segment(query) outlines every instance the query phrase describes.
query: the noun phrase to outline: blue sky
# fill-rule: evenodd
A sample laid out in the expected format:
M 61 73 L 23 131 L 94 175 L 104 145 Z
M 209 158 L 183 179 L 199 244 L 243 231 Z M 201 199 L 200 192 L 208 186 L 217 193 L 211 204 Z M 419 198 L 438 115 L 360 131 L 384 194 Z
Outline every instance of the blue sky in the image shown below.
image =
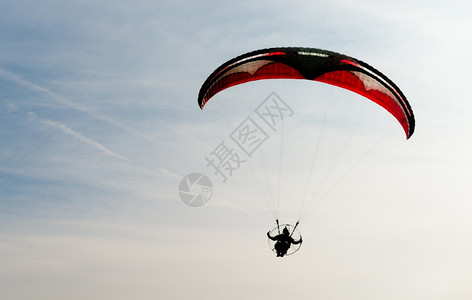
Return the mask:
M 472 295 L 467 279 L 472 276 L 470 202 L 471 137 L 469 78 L 472 24 L 470 17 L 471 5 L 466 1 L 270 1 L 226 3 L 213 1 L 19 1 L 0 1 L 0 295 L 1 299 L 184 299 L 191 298 L 260 299 L 312 298 L 323 299 L 469 299 Z M 342 149 L 347 140 L 337 140 L 352 121 L 360 124 L 351 148 L 365 144 L 363 153 L 341 158 L 338 178 L 327 178 L 323 195 L 341 178 L 340 184 L 316 205 L 299 226 L 305 241 L 297 255 L 277 260 L 266 244 L 265 233 L 274 226 L 273 218 L 252 176 L 263 172 L 260 162 L 273 162 L 280 133 L 274 133 L 267 147 L 249 161 L 255 172 L 246 167 L 224 184 L 205 167 L 205 158 L 273 90 L 293 108 L 295 116 L 287 121 L 284 173 L 280 217 L 288 216 L 285 222 L 292 222 L 298 210 L 287 198 L 298 197 L 304 187 L 307 158 L 299 153 L 311 153 L 310 142 L 320 130 L 322 99 L 341 99 L 325 132 L 333 134 L 322 153 L 329 157 L 332 144 Z M 327 49 L 356 57 L 373 65 L 394 81 L 408 97 L 416 116 L 417 128 L 411 140 L 405 141 L 402 130 L 386 113 L 348 93 L 310 82 L 257 83 L 220 92 L 201 112 L 196 101 L 201 84 L 214 69 L 227 60 L 248 51 L 275 46 L 300 46 Z M 181 178 L 191 172 L 207 172 L 215 187 L 211 201 L 202 208 L 190 208 L 180 201 L 177 191 Z M 265 178 L 277 183 L 277 164 L 273 163 Z M 316 167 L 317 174 L 331 173 L 328 163 Z M 349 111 L 361 111 L 360 117 L 353 117 Z

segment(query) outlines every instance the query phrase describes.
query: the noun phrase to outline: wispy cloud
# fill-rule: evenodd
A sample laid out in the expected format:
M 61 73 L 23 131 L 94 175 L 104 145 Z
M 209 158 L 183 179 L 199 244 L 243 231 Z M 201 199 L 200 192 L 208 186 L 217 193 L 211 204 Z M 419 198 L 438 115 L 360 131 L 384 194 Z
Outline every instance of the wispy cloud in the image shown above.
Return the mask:
M 172 178 L 181 179 L 182 177 L 182 176 L 167 170 L 163 168 L 158 169 L 159 172 L 167 176 Z
M 106 147 L 100 143 L 91 139 L 76 131 L 65 125 L 53 120 L 47 119 L 42 120 L 37 118 L 36 114 L 30 111 L 29 115 L 33 119 L 50 128 L 58 130 L 63 133 L 74 138 L 75 139 L 100 151 L 106 155 L 120 159 L 125 161 L 129 161 L 131 160 L 121 155 L 114 152 Z
M 101 113 L 91 110 L 86 107 L 77 104 L 63 96 L 51 90 L 29 81 L 11 72 L 7 71 L 3 69 L 0 69 L 0 77 L 7 80 L 14 82 L 27 88 L 32 91 L 45 95 L 57 103 L 63 105 L 72 109 L 80 111 L 85 113 L 95 119 L 103 121 L 111 125 L 121 129 L 137 137 L 144 139 L 153 143 L 157 143 L 156 140 L 134 129 L 129 127 L 114 119 Z

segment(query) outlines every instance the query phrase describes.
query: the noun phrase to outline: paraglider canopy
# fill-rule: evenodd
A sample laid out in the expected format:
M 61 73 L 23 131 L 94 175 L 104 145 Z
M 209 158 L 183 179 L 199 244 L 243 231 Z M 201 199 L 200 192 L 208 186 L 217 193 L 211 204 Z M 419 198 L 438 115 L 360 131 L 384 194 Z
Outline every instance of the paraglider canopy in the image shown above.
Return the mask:
M 198 103 L 201 109 L 217 93 L 232 86 L 252 81 L 266 79 L 304 79 L 322 82 L 349 90 L 361 95 L 380 105 L 396 118 L 403 128 L 407 139 L 413 134 L 415 127 L 415 119 L 411 108 L 406 98 L 400 89 L 388 78 L 376 69 L 361 61 L 345 55 L 330 51 L 312 48 L 285 47 L 258 50 L 244 54 L 228 61 L 220 66 L 206 79 L 199 92 Z

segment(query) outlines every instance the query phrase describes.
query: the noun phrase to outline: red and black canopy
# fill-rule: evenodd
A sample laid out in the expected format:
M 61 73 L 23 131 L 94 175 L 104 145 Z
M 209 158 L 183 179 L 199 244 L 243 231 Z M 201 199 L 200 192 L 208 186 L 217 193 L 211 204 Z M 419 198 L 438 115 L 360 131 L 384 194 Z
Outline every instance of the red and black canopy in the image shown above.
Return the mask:
M 264 79 L 304 79 L 322 82 L 350 90 L 367 98 L 380 105 L 393 115 L 401 124 L 406 134 L 407 139 L 413 134 L 415 126 L 415 119 L 411 108 L 406 98 L 399 88 L 388 78 L 380 72 L 367 64 L 354 58 L 331 51 L 309 48 L 283 47 L 258 50 L 244 54 L 228 61 L 216 69 L 207 79 L 201 87 L 198 98 L 198 104 L 202 109 L 208 100 L 217 93 L 232 86 L 252 81 Z

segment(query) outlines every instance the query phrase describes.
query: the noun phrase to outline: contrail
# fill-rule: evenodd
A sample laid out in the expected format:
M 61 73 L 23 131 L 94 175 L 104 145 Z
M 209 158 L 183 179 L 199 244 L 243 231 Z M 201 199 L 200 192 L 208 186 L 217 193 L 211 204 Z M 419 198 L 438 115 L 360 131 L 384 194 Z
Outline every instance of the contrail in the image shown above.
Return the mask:
M 110 150 L 101 144 L 91 139 L 84 136 L 80 133 L 75 131 L 69 127 L 65 125 L 58 122 L 47 119 L 45 120 L 38 120 L 42 123 L 51 128 L 59 130 L 65 134 L 73 137 L 74 138 L 99 150 L 105 154 L 110 156 L 124 160 L 129 162 L 129 159 Z
M 7 80 L 14 82 L 27 88 L 32 91 L 45 95 L 53 100 L 57 103 L 85 113 L 96 119 L 101 120 L 111 125 L 121 129 L 133 135 L 158 145 L 158 141 L 137 131 L 132 128 L 128 127 L 117 121 L 107 116 L 77 104 L 69 100 L 63 96 L 48 89 L 24 79 L 15 74 L 0 68 L 0 76 Z M 101 144 L 91 139 L 86 137 L 63 124 L 48 119 L 46 120 L 37 120 L 48 126 L 62 131 L 62 132 L 98 149 L 102 152 L 106 154 L 129 162 L 131 160 L 112 151 Z M 181 178 L 181 176 L 162 168 L 158 170 L 160 173 L 173 178 Z
M 40 93 L 46 95 L 52 99 L 57 103 L 64 105 L 68 107 L 85 113 L 96 119 L 101 120 L 109 124 L 119 128 L 133 135 L 144 139 L 153 143 L 157 143 L 156 140 L 137 131 L 107 116 L 79 105 L 69 100 L 63 96 L 43 87 L 22 78 L 17 75 L 7 71 L 0 69 L 0 76 L 8 80 L 12 81 L 16 83 L 24 86 L 32 91 Z
M 163 168 L 159 168 L 158 171 L 165 175 L 173 178 L 180 179 L 182 178 L 182 176 L 172 172 L 168 170 Z

